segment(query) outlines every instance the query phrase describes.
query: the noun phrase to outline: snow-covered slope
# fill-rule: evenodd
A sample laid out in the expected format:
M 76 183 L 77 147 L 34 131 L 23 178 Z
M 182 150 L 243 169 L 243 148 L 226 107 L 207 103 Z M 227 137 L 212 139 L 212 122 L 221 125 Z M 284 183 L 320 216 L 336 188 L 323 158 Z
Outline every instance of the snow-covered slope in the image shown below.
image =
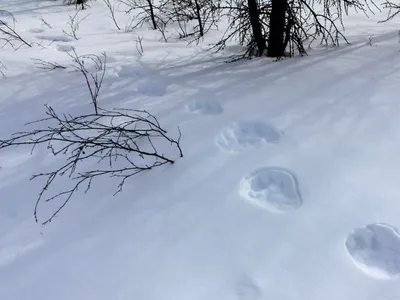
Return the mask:
M 35 68 L 32 57 L 68 64 L 71 59 L 64 53 L 73 44 L 79 53 L 108 53 L 108 68 L 99 100 L 104 108 L 122 107 L 149 110 L 175 135 L 177 126 L 181 128 L 184 157 L 173 165 L 136 176 L 127 182 L 122 193 L 114 197 L 115 185 L 111 179 L 100 179 L 87 194 L 77 194 L 53 222 L 44 227 L 35 223 L 32 214 L 34 203 L 41 186 L 40 181 L 28 181 L 31 175 L 55 164 L 54 158 L 40 149 L 31 156 L 26 148 L 6 149 L 0 154 L 0 300 L 206 300 L 400 300 L 400 190 L 398 185 L 400 165 L 400 56 L 396 23 L 376 24 L 383 14 L 366 21 L 356 15 L 347 19 L 347 30 L 352 44 L 331 50 L 315 49 L 307 57 L 275 62 L 264 59 L 223 63 L 230 51 L 214 54 L 204 51 L 205 44 L 187 46 L 184 41 L 161 42 L 159 34 L 143 28 L 137 31 L 143 38 L 143 57 L 136 52 L 136 33 L 116 32 L 101 1 L 94 4 L 79 30 L 80 40 L 67 39 L 62 33 L 73 7 L 57 6 L 51 1 L 2 0 L 1 7 L 15 13 L 19 32 L 28 40 L 42 42 L 45 48 L 0 49 L 0 54 L 8 79 L 0 81 L 0 136 L 4 138 L 23 128 L 23 123 L 43 117 L 43 104 L 48 104 L 74 115 L 91 109 L 87 88 L 79 75 L 63 70 L 48 72 Z M 50 204 L 40 211 L 44 215 L 55 209 Z M 41 15 L 53 28 L 41 27 Z

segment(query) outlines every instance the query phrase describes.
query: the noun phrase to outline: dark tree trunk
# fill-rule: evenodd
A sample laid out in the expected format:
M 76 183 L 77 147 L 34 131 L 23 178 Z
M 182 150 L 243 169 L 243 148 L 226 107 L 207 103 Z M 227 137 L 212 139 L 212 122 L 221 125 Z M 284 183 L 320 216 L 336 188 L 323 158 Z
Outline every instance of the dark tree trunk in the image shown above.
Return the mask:
M 254 40 L 257 46 L 258 53 L 256 54 L 259 56 L 263 55 L 265 48 L 265 40 L 263 36 L 262 31 L 261 23 L 259 17 L 259 13 L 257 0 L 248 0 L 248 4 L 249 16 L 252 29 L 253 35 Z
M 198 2 L 198 0 L 195 0 L 196 12 L 196 13 L 198 20 L 199 28 L 199 32 L 200 36 L 204 36 L 204 32 L 202 20 L 201 14 L 201 10 L 200 6 Z
M 270 20 L 269 29 L 268 46 L 267 53 L 269 57 L 280 57 L 284 55 L 285 47 L 285 42 L 284 38 L 285 32 L 285 22 L 287 6 L 287 0 L 272 0 L 272 6 Z
M 149 6 L 150 13 L 150 17 L 152 22 L 153 28 L 155 31 L 157 28 L 157 24 L 155 18 L 153 5 L 151 0 L 147 0 L 147 2 Z

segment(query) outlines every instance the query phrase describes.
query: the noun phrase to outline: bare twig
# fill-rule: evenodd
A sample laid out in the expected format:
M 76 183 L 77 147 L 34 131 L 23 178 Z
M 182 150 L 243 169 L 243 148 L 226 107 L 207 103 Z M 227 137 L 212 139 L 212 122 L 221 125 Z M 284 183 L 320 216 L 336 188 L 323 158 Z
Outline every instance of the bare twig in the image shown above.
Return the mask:
M 396 17 L 396 16 L 400 14 L 400 5 L 399 3 L 395 3 L 391 1 L 385 1 L 382 5 L 384 9 L 387 9 L 388 11 L 386 19 L 379 22 L 380 23 L 388 22 L 389 21 Z
M 136 40 L 136 47 L 137 51 L 141 57 L 142 56 L 143 56 L 144 51 L 142 42 L 143 38 L 139 34 Z
M 82 21 L 86 19 L 90 14 L 87 14 L 84 18 L 80 19 L 79 18 L 79 10 L 77 10 L 75 14 L 73 16 L 69 15 L 69 22 L 67 22 L 68 26 L 69 24 L 70 32 L 66 32 L 64 29 L 63 32 L 64 34 L 77 40 L 79 39 L 77 35 L 77 33 L 79 29 L 79 27 Z
M 49 27 L 47 28 L 52 29 L 52 26 L 42 17 L 41 17 L 38 19 L 42 21 L 42 24 L 40 25 L 44 26 Z
M 103 1 L 107 7 L 110 13 L 110 16 L 113 21 L 115 25 L 118 30 L 122 30 L 121 29 L 116 20 L 115 13 L 115 5 L 112 5 L 110 1 L 111 0 L 103 0 Z
M 4 47 L 7 45 L 11 46 L 12 48 L 16 50 L 25 45 L 25 46 L 32 47 L 32 44 L 29 43 L 17 33 L 15 26 L 16 24 L 16 20 L 12 14 L 6 11 L 1 11 L 7 13 L 10 18 L 11 16 L 12 24 L 7 23 L 6 21 L 0 20 L 0 41 L 2 41 L 5 43 L 0 47 Z
M 92 54 L 85 55 L 79 56 L 76 51 L 74 47 L 72 47 L 72 54 L 68 53 L 68 55 L 73 59 L 75 69 L 79 71 L 84 77 L 89 91 L 91 96 L 93 106 L 96 114 L 98 113 L 98 98 L 99 94 L 105 74 L 106 70 L 106 62 L 107 56 L 105 52 L 102 53 L 103 61 L 99 56 Z M 96 72 L 93 74 L 86 68 L 85 63 L 85 59 L 94 64 Z
M 3 69 L 6 70 L 7 70 L 7 68 L 0 60 L 0 75 L 1 75 L 3 79 L 7 79 L 7 78 L 4 72 L 3 73 Z
M 161 9 L 155 5 L 155 0 L 120 0 L 120 3 L 127 7 L 126 14 L 130 14 L 132 11 L 139 10 L 139 13 L 135 14 L 132 24 L 132 28 L 136 28 L 142 26 L 144 23 L 149 22 L 154 30 L 158 28 L 157 21 L 159 18 L 158 14 Z
M 68 67 L 59 64 L 58 62 L 45 61 L 41 59 L 32 59 L 35 63 L 35 65 L 37 68 L 49 71 L 52 71 L 58 69 L 65 69 Z

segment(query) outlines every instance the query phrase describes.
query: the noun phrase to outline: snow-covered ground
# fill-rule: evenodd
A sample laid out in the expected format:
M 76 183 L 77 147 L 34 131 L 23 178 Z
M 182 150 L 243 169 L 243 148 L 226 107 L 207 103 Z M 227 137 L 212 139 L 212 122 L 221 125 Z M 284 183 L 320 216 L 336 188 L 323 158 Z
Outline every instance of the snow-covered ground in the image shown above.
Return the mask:
M 135 176 L 126 183 L 123 192 L 114 197 L 115 185 L 111 179 L 99 179 L 87 194 L 78 193 L 53 222 L 43 227 L 33 220 L 33 207 L 43 182 L 29 180 L 30 176 L 56 164 L 56 159 L 40 148 L 31 155 L 28 148 L 5 149 L 0 152 L 0 300 L 262 300 L 400 300 L 400 191 L 399 187 L 400 153 L 400 46 L 397 39 L 400 20 L 385 24 L 377 24 L 384 16 L 384 12 L 366 20 L 360 15 L 346 18 L 347 34 L 352 44 L 331 50 L 313 49 L 307 57 L 274 62 L 264 58 L 224 64 L 234 47 L 217 54 L 205 51 L 207 42 L 187 46 L 185 41 L 162 42 L 160 34 L 144 28 L 131 33 L 117 32 L 103 4 L 99 1 L 84 13 L 91 13 L 81 24 L 78 41 L 66 37 L 62 30 L 68 30 L 67 20 L 75 8 L 56 5 L 54 1 L 2 0 L 0 8 L 13 12 L 18 21 L 17 30 L 28 41 L 40 43 L 45 47 L 21 48 L 16 52 L 8 47 L 0 50 L 0 61 L 8 68 L 3 70 L 8 78 L 0 80 L 0 138 L 6 138 L 15 131 L 22 130 L 25 123 L 43 117 L 45 103 L 71 115 L 92 110 L 86 85 L 78 73 L 66 70 L 44 71 L 36 68 L 32 57 L 67 64 L 72 60 L 66 54 L 72 44 L 80 54 L 107 52 L 108 57 L 107 72 L 99 99 L 102 107 L 148 109 L 174 136 L 181 128 L 184 157 L 174 164 Z M 55 208 L 45 203 L 39 212 L 44 219 Z M 143 56 L 136 51 L 137 34 L 143 36 Z M 40 16 L 52 25 L 52 29 L 41 25 Z M 121 13 L 121 24 L 126 21 Z

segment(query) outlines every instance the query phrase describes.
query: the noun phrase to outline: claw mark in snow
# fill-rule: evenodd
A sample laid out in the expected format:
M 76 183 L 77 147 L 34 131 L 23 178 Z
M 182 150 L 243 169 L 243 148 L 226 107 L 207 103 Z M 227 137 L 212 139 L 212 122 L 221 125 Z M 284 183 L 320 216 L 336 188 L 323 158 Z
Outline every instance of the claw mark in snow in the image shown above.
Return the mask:
M 278 212 L 279 213 L 292 211 L 298 209 L 302 204 L 301 196 L 295 175 L 286 170 L 278 168 L 260 168 L 252 173 L 248 176 L 242 179 L 240 186 L 240 192 L 241 196 L 253 204 L 274 212 Z
M 399 277 L 400 273 L 400 235 L 396 228 L 392 227 L 391 225 L 380 223 L 374 223 L 361 228 L 355 229 L 347 238 L 345 244 L 348 253 L 356 266 L 365 273 L 377 279 L 395 279 Z
M 267 143 L 277 143 L 281 139 L 282 133 L 271 125 L 264 123 L 260 121 L 240 121 L 232 124 L 228 127 L 222 130 L 216 140 L 217 145 L 223 149 L 229 151 L 242 151 L 254 147 L 258 147 Z

